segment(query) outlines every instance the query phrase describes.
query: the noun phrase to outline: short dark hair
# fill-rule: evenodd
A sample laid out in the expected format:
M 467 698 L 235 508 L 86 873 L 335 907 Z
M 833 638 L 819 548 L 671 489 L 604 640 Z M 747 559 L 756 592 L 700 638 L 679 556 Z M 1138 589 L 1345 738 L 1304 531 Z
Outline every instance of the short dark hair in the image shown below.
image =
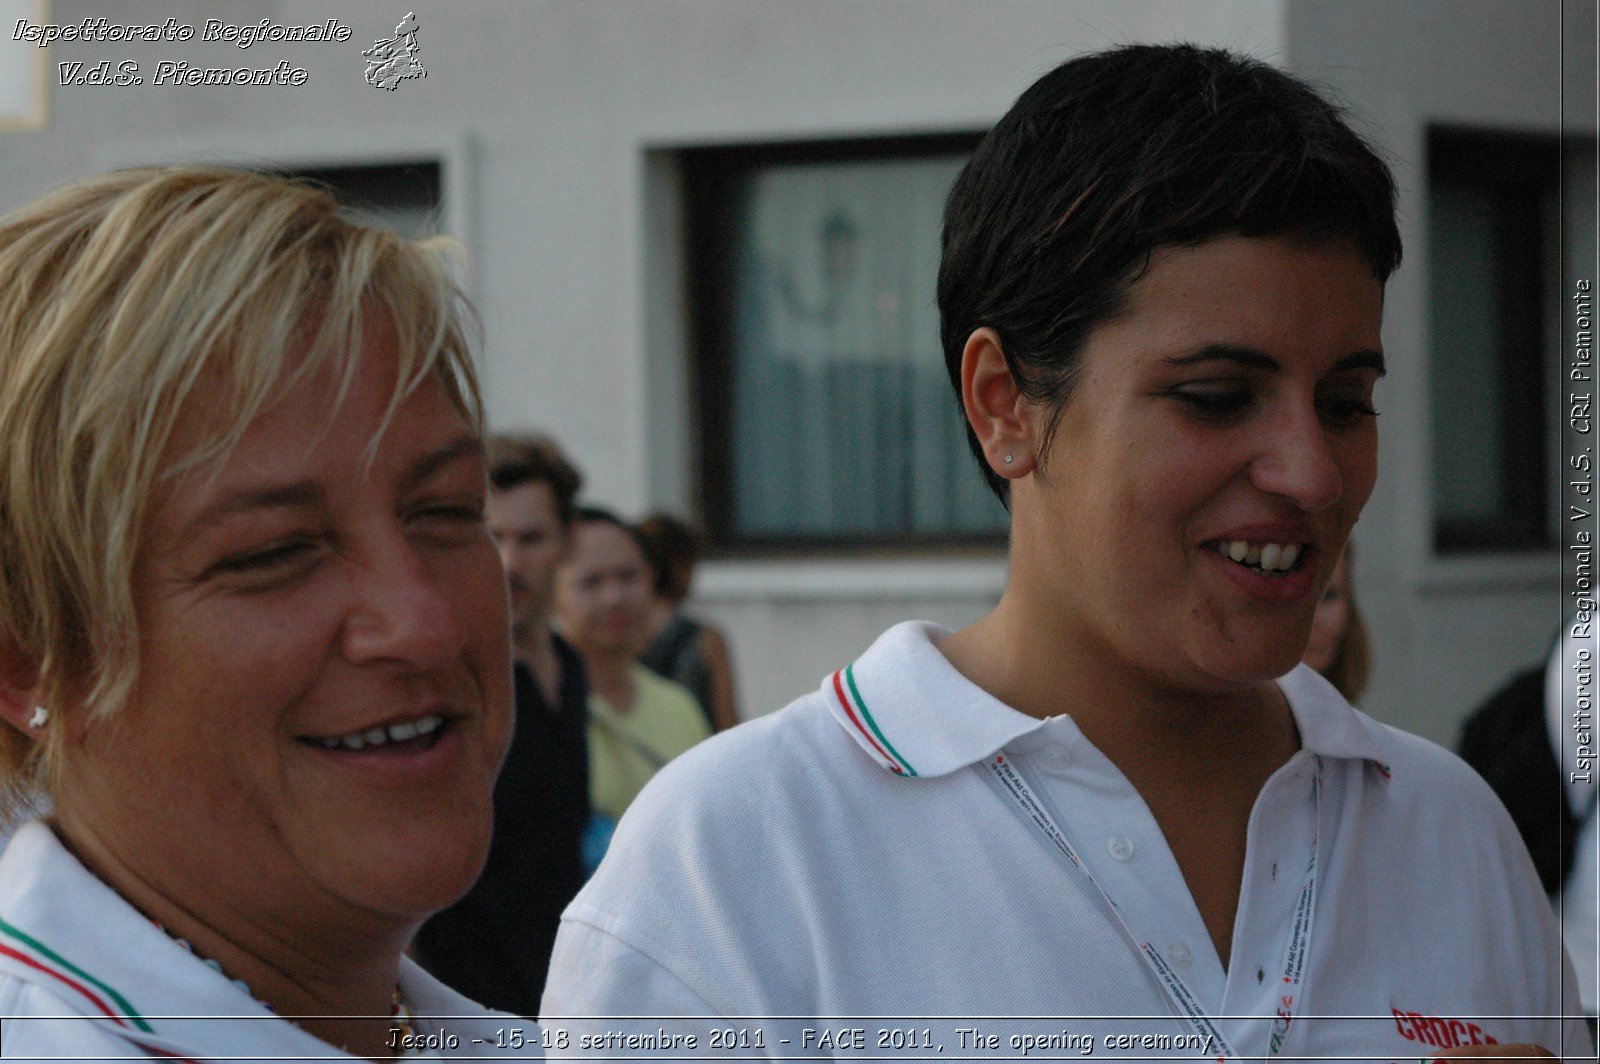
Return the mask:
M 973 331 L 987 325 L 998 335 L 1007 365 L 1025 397 L 1060 412 L 1071 395 L 1083 343 L 1093 327 L 1119 311 L 1153 251 L 1162 246 L 1193 246 L 1221 235 L 1285 236 L 1317 242 L 1349 240 L 1381 282 L 1400 264 L 1401 243 L 1395 219 L 1395 184 L 1386 164 L 1345 122 L 1343 112 L 1307 84 L 1254 59 L 1191 45 L 1135 45 L 1076 58 L 1054 69 L 1026 90 L 980 145 L 952 188 L 945 211 L 938 289 L 942 344 L 951 380 L 959 398 L 962 351 Z M 1006 502 L 1008 483 L 989 468 L 970 424 L 967 438 L 993 491 Z
M 573 509 L 572 524 L 576 525 L 591 524 L 610 524 L 623 531 L 635 542 L 654 576 L 655 568 L 648 542 L 636 525 L 623 519 L 613 511 L 600 506 L 582 505 Z
M 564 528 L 570 528 L 574 518 L 575 500 L 582 486 L 582 476 L 551 438 L 539 435 L 495 435 L 486 442 L 490 486 L 496 491 L 507 491 L 528 483 L 543 483 L 549 486 L 553 495 L 559 521 Z
M 656 594 L 672 602 L 680 602 L 688 597 L 694 568 L 702 555 L 703 543 L 701 536 L 693 527 L 665 512 L 655 512 L 640 521 L 637 528 L 647 548 L 647 554 L 656 573 Z

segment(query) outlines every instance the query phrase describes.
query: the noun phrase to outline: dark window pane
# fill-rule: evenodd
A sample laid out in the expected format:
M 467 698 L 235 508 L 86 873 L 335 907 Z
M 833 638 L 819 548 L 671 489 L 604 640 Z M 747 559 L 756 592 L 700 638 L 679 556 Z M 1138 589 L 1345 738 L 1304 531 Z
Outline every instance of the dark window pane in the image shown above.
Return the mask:
M 690 261 L 694 264 L 707 525 L 723 545 L 840 545 L 995 540 L 1006 528 L 1005 512 L 987 490 L 966 447 L 964 421 L 950 389 L 939 344 L 935 289 L 943 202 L 966 154 L 938 143 L 922 145 L 799 147 L 689 153 Z
M 439 213 L 442 202 L 442 168 L 436 160 L 420 160 L 413 162 L 295 169 L 287 173 L 326 185 L 345 207 L 349 216 L 363 224 L 392 229 L 411 240 L 441 232 Z
M 1440 551 L 1543 548 L 1554 542 L 1549 499 L 1547 371 L 1558 331 L 1550 318 L 1554 288 L 1559 282 L 1555 252 L 1559 239 L 1553 207 L 1560 190 L 1559 148 L 1556 139 L 1434 129 L 1429 140 L 1429 263 L 1432 285 L 1431 320 L 1435 543 Z

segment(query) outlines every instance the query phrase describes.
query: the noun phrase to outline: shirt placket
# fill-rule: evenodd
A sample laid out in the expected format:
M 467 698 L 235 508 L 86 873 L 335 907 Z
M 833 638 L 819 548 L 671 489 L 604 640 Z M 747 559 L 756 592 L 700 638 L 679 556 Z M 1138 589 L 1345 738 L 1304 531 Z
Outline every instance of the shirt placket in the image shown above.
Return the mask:
M 1232 959 L 1220 1012 L 1237 1019 L 1226 1020 L 1223 1028 L 1239 1053 L 1270 1053 L 1275 1024 L 1279 1024 L 1279 1057 L 1293 1044 L 1293 1024 L 1305 1013 L 1306 978 L 1296 986 L 1287 979 L 1286 962 L 1300 896 L 1307 887 L 1310 860 L 1317 840 L 1316 760 L 1303 750 L 1269 779 L 1254 805 L 1248 828 L 1246 858 L 1232 947 Z M 1285 1027 L 1280 1015 L 1297 1018 Z M 1313 918 L 1311 934 L 1318 932 Z
M 1136 949 L 1146 942 L 1156 950 L 1206 1011 L 1215 1015 L 1224 999 L 1225 976 L 1201 917 L 1162 832 L 1142 799 L 1116 768 L 1086 740 L 1066 729 L 1047 728 L 1032 751 L 1024 754 L 1026 766 L 1090 874 L 1114 905 L 1135 942 L 1128 942 L 1135 964 L 1146 965 Z M 1166 993 L 1154 974 L 1150 976 L 1158 996 L 1165 1003 Z

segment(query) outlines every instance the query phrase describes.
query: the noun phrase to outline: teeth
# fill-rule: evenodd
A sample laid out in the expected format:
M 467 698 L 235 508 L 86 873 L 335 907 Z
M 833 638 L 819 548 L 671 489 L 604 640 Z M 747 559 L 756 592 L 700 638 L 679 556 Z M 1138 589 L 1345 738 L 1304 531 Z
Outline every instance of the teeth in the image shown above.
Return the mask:
M 430 715 L 420 719 L 383 726 L 375 726 L 364 731 L 334 738 L 315 738 L 310 741 L 325 749 L 346 749 L 355 751 L 396 742 L 402 742 L 435 732 L 445 723 L 440 715 Z
M 1296 543 L 1283 544 L 1271 543 L 1252 543 L 1240 540 L 1215 542 L 1211 548 L 1234 561 L 1253 567 L 1265 572 L 1285 572 L 1295 567 L 1303 550 L 1303 545 Z

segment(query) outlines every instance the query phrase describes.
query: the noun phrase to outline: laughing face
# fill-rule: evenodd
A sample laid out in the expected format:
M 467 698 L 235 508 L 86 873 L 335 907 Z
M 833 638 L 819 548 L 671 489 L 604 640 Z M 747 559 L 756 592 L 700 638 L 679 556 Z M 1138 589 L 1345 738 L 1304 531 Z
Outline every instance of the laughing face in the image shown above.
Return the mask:
M 397 360 L 381 333 L 363 357 L 349 391 L 338 406 L 339 381 L 326 371 L 310 375 L 261 413 L 226 458 L 162 485 L 151 505 L 133 580 L 141 643 L 141 676 L 130 702 L 105 721 L 75 726 L 58 779 L 57 806 L 63 833 L 137 904 L 158 899 L 241 941 L 332 926 L 405 928 L 453 900 L 470 885 L 482 864 L 490 834 L 492 785 L 509 738 L 510 674 L 505 581 L 483 518 L 486 479 L 481 445 L 433 376 L 409 395 L 372 450 L 392 390 Z M 181 455 L 198 439 L 199 401 L 171 450 Z
M 1225 236 L 1194 247 L 1162 247 L 1132 288 L 1126 310 L 1092 330 L 1082 352 L 1082 373 L 1038 472 L 1013 484 L 1014 570 L 1053 598 L 1049 610 L 1106 663 L 1118 662 L 1152 680 L 1186 690 L 1221 693 L 1288 673 L 1304 653 L 1316 605 L 1375 481 L 1377 445 L 1373 388 L 1383 369 L 1380 333 L 1383 287 L 1355 251 L 1347 246 Z

